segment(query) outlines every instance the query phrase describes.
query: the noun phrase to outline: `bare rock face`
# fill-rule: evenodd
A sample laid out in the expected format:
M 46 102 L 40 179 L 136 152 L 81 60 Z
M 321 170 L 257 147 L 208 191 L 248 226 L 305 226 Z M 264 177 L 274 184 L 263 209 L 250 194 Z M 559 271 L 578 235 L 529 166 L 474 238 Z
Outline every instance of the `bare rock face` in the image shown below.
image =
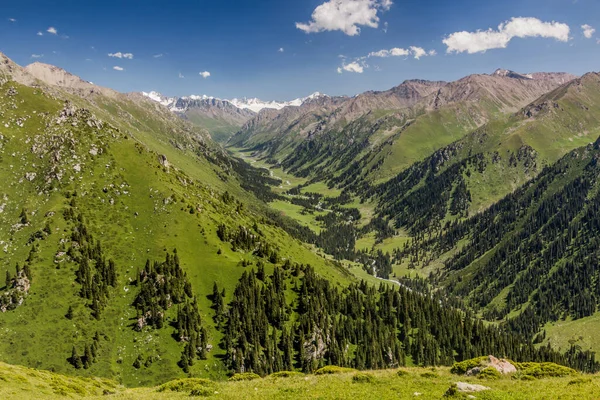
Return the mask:
M 170 165 L 168 161 L 166 156 L 164 155 L 160 155 L 158 156 L 159 162 L 163 167 L 168 168 L 169 168 Z
M 488 359 L 489 361 L 489 365 L 487 365 L 496 369 L 496 370 L 502 374 L 509 374 L 517 372 L 517 370 L 515 366 L 506 360 L 504 359 L 499 359 L 491 355 L 490 355 Z
M 499 373 L 504 375 L 513 373 L 517 372 L 516 367 L 508 361 L 504 359 L 499 359 L 491 355 L 483 362 L 478 366 L 467 371 L 465 375 L 470 376 L 478 375 L 478 374 L 485 369 L 490 367 L 496 369 Z

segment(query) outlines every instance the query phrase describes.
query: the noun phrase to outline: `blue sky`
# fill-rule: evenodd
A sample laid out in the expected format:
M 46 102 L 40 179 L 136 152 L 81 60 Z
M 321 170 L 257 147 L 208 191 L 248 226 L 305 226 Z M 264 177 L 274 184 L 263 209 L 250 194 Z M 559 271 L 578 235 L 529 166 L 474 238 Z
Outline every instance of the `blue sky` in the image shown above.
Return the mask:
M 600 2 L 596 0 L 506 0 L 502 2 L 475 0 L 292 0 L 167 1 L 65 1 L 57 2 L 22 0 L 1 5 L 0 14 L 0 50 L 21 65 L 39 61 L 59 66 L 92 82 L 124 92 L 156 90 L 168 95 L 205 94 L 226 98 L 248 96 L 271 100 L 288 100 L 318 91 L 333 95 L 352 95 L 368 90 L 385 90 L 407 79 L 453 80 L 472 73 L 489 73 L 500 67 L 522 72 L 563 71 L 579 74 L 600 69 L 600 35 L 592 30 L 600 27 Z M 210 76 L 202 77 L 200 72 L 209 72 Z M 582 25 L 587 25 L 587 38 Z M 120 53 L 121 58 L 108 56 Z

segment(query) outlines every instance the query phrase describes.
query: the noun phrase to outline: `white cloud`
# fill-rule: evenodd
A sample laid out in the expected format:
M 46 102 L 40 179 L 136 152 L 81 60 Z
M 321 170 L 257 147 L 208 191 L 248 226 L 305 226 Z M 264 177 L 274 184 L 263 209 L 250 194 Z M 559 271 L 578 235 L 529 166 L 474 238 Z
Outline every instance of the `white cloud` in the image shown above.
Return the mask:
M 114 66 L 113 69 L 117 71 L 124 71 L 124 68 L 123 68 L 119 66 Z
M 53 27 L 49 27 L 47 30 L 48 33 L 52 34 L 57 35 L 58 33 L 57 29 Z
M 329 0 L 314 9 L 311 20 L 307 23 L 296 23 L 296 27 L 306 33 L 316 33 L 326 31 L 341 31 L 350 36 L 360 35 L 360 26 L 364 26 L 372 28 L 377 28 L 379 24 L 379 18 L 378 13 L 389 10 L 392 4 L 392 0 Z
M 211 73 L 207 71 L 202 71 L 204 72 L 200 72 L 199 75 L 203 77 L 205 79 L 211 76 Z
M 44 57 L 44 55 L 42 54 L 33 54 L 32 53 L 31 58 L 35 58 L 35 59 Z
M 395 57 L 402 56 L 406 56 L 410 54 L 409 50 L 401 48 L 393 48 L 389 50 L 384 49 L 379 51 L 369 53 L 367 57 L 377 57 L 386 58 L 391 56 Z
M 566 24 L 557 22 L 544 22 L 536 18 L 528 18 L 518 17 L 504 22 L 499 25 L 497 30 L 489 29 L 486 31 L 479 30 L 475 32 L 462 31 L 453 33 L 444 39 L 443 42 L 447 47 L 447 53 L 457 52 L 458 53 L 466 52 L 470 54 L 476 53 L 498 48 L 506 48 L 509 42 L 515 37 L 520 38 L 534 37 L 551 38 L 564 42 L 569 40 L 570 27 Z
M 117 52 L 115 53 L 109 53 L 107 56 L 122 59 L 120 58 L 129 59 L 133 59 L 134 57 L 135 56 L 131 53 L 125 53 Z
M 585 24 L 580 27 L 582 28 L 584 37 L 588 39 L 591 39 L 593 35 L 596 31 L 593 27 L 587 24 Z
M 278 49 L 278 53 L 279 52 L 283 53 L 284 52 L 284 48 L 282 47 Z
M 10 22 L 14 22 L 13 23 L 17 21 L 15 18 L 10 18 L 8 19 Z
M 399 48 L 385 49 L 374 52 L 369 53 L 366 58 L 375 57 L 380 57 L 382 58 L 407 56 L 412 55 L 415 59 L 419 59 L 425 56 L 434 56 L 438 53 L 434 50 L 427 51 L 420 47 L 410 46 L 409 49 Z M 364 56 L 360 58 L 365 58 Z
M 344 64 L 343 66 L 338 68 L 336 72 L 341 73 L 344 71 L 356 73 L 363 73 L 364 71 L 364 66 L 355 61 L 348 64 Z
M 421 57 L 426 56 L 429 54 L 429 53 L 422 48 L 420 47 L 412 46 L 410 47 L 411 53 L 415 59 L 419 60 Z
M 387 33 L 388 29 L 388 22 L 384 22 L 383 29 L 381 30 L 385 33 Z
M 369 68 L 369 65 L 365 63 L 365 60 L 374 57 L 382 58 L 395 57 L 404 57 L 412 55 L 415 59 L 419 60 L 421 57 L 434 56 L 438 53 L 434 50 L 427 51 L 420 47 L 414 46 L 410 46 L 409 49 L 400 48 L 384 49 L 372 52 L 365 56 L 355 58 L 353 62 L 349 63 L 346 63 L 346 57 L 342 55 L 338 56 L 342 59 L 342 66 L 337 69 L 337 73 L 343 73 L 343 71 L 363 73 L 364 69 Z M 380 71 L 380 67 L 376 66 L 375 70 Z
M 178 75 L 179 78 L 181 79 L 185 78 L 183 74 L 179 72 Z
M 163 57 L 163 54 L 161 53 L 159 54 L 157 54 L 153 55 L 153 58 L 159 58 Z
M 43 33 L 40 31 L 38 31 L 37 34 L 37 36 L 43 36 Z

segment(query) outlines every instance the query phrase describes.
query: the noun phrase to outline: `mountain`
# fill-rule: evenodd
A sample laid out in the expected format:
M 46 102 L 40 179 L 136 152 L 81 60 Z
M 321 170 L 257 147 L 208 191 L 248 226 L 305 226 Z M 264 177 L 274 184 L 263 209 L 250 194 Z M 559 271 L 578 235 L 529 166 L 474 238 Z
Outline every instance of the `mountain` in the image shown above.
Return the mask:
M 208 130 L 215 141 L 224 143 L 249 120 L 262 110 L 280 110 L 286 107 L 297 107 L 307 102 L 328 96 L 318 93 L 314 93 L 309 96 L 286 102 L 278 102 L 274 101 L 266 102 L 256 98 L 247 98 L 227 100 L 223 100 L 205 95 L 201 96 L 194 95 L 177 98 L 175 97 L 169 98 L 153 91 L 148 93 L 142 91 L 143 95 L 161 104 L 180 116 L 189 120 L 196 125 Z
M 531 79 L 515 73 L 495 73 L 491 75 L 472 75 L 451 83 L 416 80 L 408 81 L 385 92 L 367 92 L 348 99 L 332 99 L 317 110 L 311 105 L 301 107 L 295 113 L 273 112 L 250 120 L 229 142 L 233 146 L 246 149 L 261 157 L 278 164 L 291 173 L 326 181 L 351 168 L 361 170 L 360 175 L 363 179 L 386 180 L 440 148 L 460 138 L 490 120 L 506 116 L 574 77 L 567 74 L 531 74 Z
M 1 360 L 74 374 L 117 377 L 127 385 L 146 385 L 185 375 L 178 364 L 184 351 L 194 365 L 186 365 L 192 372 L 221 377 L 225 372 L 218 341 L 222 335 L 212 318 L 210 295 L 216 282 L 226 293 L 225 300 L 230 301 L 238 280 L 249 267 L 260 263 L 269 274 L 286 259 L 290 265 L 309 264 L 321 276 L 344 285 L 352 281 L 352 274 L 319 256 L 279 227 L 285 223 L 271 218 L 263 204 L 253 193 L 264 195 L 273 180 L 231 158 L 203 131 L 143 95 L 117 93 L 81 80 L 63 70 L 45 64 L 23 69 L 1 54 L 0 65 L 0 169 L 3 185 L 0 195 L 0 258 L 5 282 L 0 290 L 0 325 L 4 331 L 0 347 Z M 222 240 L 217 233 L 226 231 L 228 236 Z
M 568 353 L 534 346 L 533 342 L 496 325 L 487 325 L 442 291 L 431 291 L 422 279 L 385 282 L 368 275 L 354 264 L 321 256 L 323 250 L 339 258 L 355 256 L 352 225 L 359 210 L 339 206 L 337 199 L 322 199 L 322 216 L 328 226 L 316 233 L 267 208 L 265 201 L 281 197 L 269 189 L 282 181 L 229 156 L 207 133 L 143 94 L 123 94 L 96 86 L 58 68 L 42 64 L 23 69 L 0 54 L 0 174 L 3 184 L 0 194 L 0 259 L 5 280 L 0 295 L 1 360 L 80 376 L 116 378 L 126 386 L 149 386 L 185 376 L 223 378 L 228 374 L 252 371 L 262 375 L 294 369 L 310 372 L 328 364 L 361 369 L 397 367 L 403 365 L 447 365 L 483 354 L 501 354 L 524 361 L 557 361 L 587 371 L 600 370 L 591 353 L 571 348 Z M 312 107 L 316 112 L 348 100 L 320 97 L 306 100 L 301 107 L 286 107 L 280 112 L 293 114 L 303 107 Z M 386 257 L 363 253 L 359 260 L 375 269 Z M 267 117 L 272 110 L 262 110 L 257 117 Z

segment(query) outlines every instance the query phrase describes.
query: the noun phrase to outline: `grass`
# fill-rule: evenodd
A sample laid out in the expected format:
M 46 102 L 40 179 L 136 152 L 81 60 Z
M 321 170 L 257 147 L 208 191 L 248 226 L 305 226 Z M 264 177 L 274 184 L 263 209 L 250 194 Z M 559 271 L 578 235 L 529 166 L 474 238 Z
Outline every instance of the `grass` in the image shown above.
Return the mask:
M 206 360 L 198 361 L 190 370 L 195 376 L 216 379 L 226 376 L 219 346 L 222 334 L 213 326 L 209 295 L 215 282 L 226 291 L 228 303 L 239 277 L 244 271 L 241 260 L 259 261 L 253 254 L 233 250 L 216 236 L 217 225 L 224 223 L 232 227 L 257 224 L 283 259 L 311 265 L 323 276 L 340 285 L 350 283 L 353 275 L 314 253 L 312 248 L 292 238 L 280 229 L 264 222 L 256 199 L 241 189 L 235 178 L 205 156 L 214 150 L 194 148 L 186 136 L 191 134 L 175 116 L 158 114 L 126 100 L 98 98 L 92 103 L 80 98 L 73 99 L 115 128 L 89 129 L 83 120 L 77 127 L 53 123 L 64 104 L 39 90 L 10 83 L 0 87 L 0 176 L 4 180 L 0 195 L 0 259 L 0 274 L 26 259 L 31 247 L 26 244 L 31 234 L 50 222 L 53 234 L 38 242 L 39 249 L 31 266 L 33 274 L 32 288 L 24 303 L 13 311 L 0 314 L 0 360 L 85 377 L 102 376 L 129 386 L 149 386 L 186 376 L 177 365 L 183 346 L 172 338 L 173 328 L 169 325 L 159 330 L 134 331 L 131 326 L 137 315 L 132 305 L 137 290 L 128 284 L 147 260 L 161 260 L 175 248 L 195 294 L 213 349 Z M 85 301 L 78 294 L 79 286 L 75 281 L 75 264 L 69 261 L 56 264 L 54 260 L 64 242 L 69 243 L 70 229 L 61 212 L 69 205 L 64 193 L 76 191 L 76 210 L 85 217 L 87 227 L 101 244 L 108 258 L 112 258 L 117 265 L 118 286 L 111 290 L 110 300 L 99 321 L 92 317 Z M 83 347 L 97 331 L 101 334 L 98 360 L 89 370 L 75 370 L 67 361 L 73 346 Z M 74 140 L 57 146 L 62 156 L 57 166 L 62 175 L 61 182 L 53 181 L 54 188 L 47 187 L 45 178 L 54 166 L 45 152 L 41 158 L 31 152 L 33 144 L 50 146 L 59 137 Z M 244 203 L 242 208 L 221 202 L 221 194 L 226 190 Z M 31 225 L 13 229 L 23 208 L 27 209 Z M 137 369 L 132 366 L 138 356 L 156 361 Z M 5 96 L 7 85 L 17 87 L 18 96 Z M 165 168 L 159 162 L 158 154 L 165 154 L 171 166 Z M 64 318 L 69 305 L 74 309 L 74 319 Z M 32 182 L 24 178 L 27 172 L 38 173 Z M 88 152 L 94 146 L 103 151 L 94 156 Z M 167 321 L 175 318 L 176 309 L 167 312 Z M 132 118 L 120 118 L 116 114 L 126 112 Z M 23 128 L 15 122 L 21 118 L 26 120 Z M 265 272 L 270 273 L 274 266 L 267 263 Z M 79 173 L 73 167 L 78 164 L 82 167 Z
M 212 381 L 201 379 L 183 379 L 166 383 L 162 386 L 130 389 L 119 385 L 115 381 L 80 378 L 72 378 L 48 372 L 34 370 L 0 363 L 0 398 L 8 398 L 16 400 L 65 398 L 64 393 L 71 398 L 103 398 L 105 394 L 111 394 L 110 398 L 135 400 L 140 399 L 185 399 L 194 394 L 217 399 L 285 399 L 310 398 L 321 399 L 413 399 L 417 397 L 427 399 L 440 399 L 456 381 L 487 386 L 492 390 L 476 393 L 478 399 L 500 400 L 519 399 L 527 400 L 558 399 L 588 400 L 597 399 L 597 394 L 600 389 L 600 375 L 558 377 L 527 380 L 516 380 L 507 375 L 485 379 L 452 375 L 447 368 L 406 368 L 390 370 L 356 372 L 351 370 L 333 374 L 310 375 L 290 374 L 284 378 L 280 374 L 249 380 Z
M 584 350 L 589 349 L 596 352 L 600 352 L 600 338 L 597 334 L 600 330 L 600 315 L 596 314 L 591 316 L 575 320 L 569 319 L 546 324 L 544 328 L 546 332 L 546 339 L 543 344 L 549 343 L 554 347 L 566 350 L 573 344 L 581 346 Z

